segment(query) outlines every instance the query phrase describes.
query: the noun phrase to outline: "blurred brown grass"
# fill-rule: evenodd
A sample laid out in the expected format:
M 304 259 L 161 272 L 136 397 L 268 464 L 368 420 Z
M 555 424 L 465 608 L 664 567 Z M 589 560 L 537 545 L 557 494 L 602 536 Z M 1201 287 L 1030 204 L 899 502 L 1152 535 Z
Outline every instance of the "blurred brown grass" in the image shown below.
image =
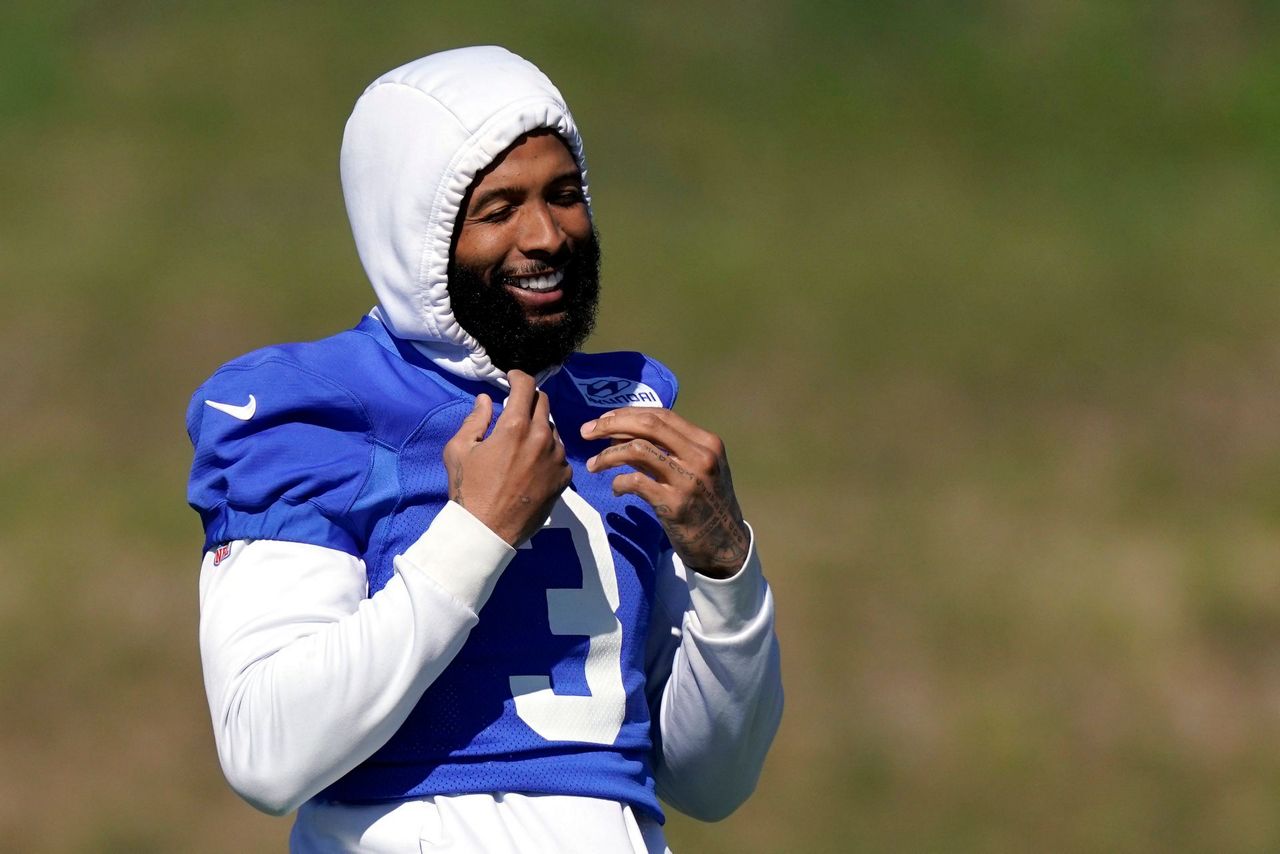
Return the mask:
M 336 4 L 19 3 L 0 13 L 0 401 L 0 835 L 14 851 L 210 851 L 282 848 L 288 822 L 259 816 L 228 792 L 216 766 L 195 649 L 198 522 L 182 501 L 189 455 L 181 420 L 188 393 L 222 360 L 273 341 L 319 337 L 353 323 L 372 301 L 350 245 L 335 172 L 342 121 L 365 81 L 396 63 L 448 45 L 500 41 L 540 62 L 567 93 L 586 135 L 608 287 L 597 348 L 641 348 L 661 356 L 683 377 L 682 411 L 723 434 L 779 600 L 789 710 L 757 796 L 728 822 L 707 826 L 673 817 L 672 844 L 681 851 L 1269 851 L 1280 847 L 1280 573 L 1280 295 L 1275 288 L 1280 217 L 1280 20 L 1266 3 L 1066 4 L 1021 4 L 559 4 L 539 12 L 497 1 L 443 10 L 393 1 L 371 12 Z

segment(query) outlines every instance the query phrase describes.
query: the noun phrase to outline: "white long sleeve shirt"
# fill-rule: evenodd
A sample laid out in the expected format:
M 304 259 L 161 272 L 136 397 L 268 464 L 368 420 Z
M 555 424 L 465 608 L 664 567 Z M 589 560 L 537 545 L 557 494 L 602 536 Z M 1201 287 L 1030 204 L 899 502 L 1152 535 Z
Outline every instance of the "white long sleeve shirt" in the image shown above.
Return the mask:
M 447 666 L 483 615 L 483 605 L 515 551 L 456 503 L 449 503 L 412 547 L 395 559 L 395 576 L 370 598 L 363 563 L 344 551 L 282 541 L 235 541 L 219 560 L 212 551 L 204 557 L 200 583 L 200 647 L 219 758 L 230 785 L 255 807 L 276 815 L 294 810 L 375 752 L 400 727 L 425 690 Z M 681 811 L 704 820 L 722 819 L 751 793 L 781 715 L 782 693 L 772 597 L 762 575 L 753 537 L 747 560 L 736 575 L 723 581 L 687 572 L 672 552 L 660 566 L 646 653 L 646 692 L 655 726 L 653 763 L 659 796 Z M 660 829 L 625 806 L 585 798 L 508 795 L 498 793 L 356 807 L 312 801 L 301 810 L 294 831 L 294 850 L 342 850 L 353 820 L 366 837 L 374 827 L 394 838 L 407 815 L 421 827 L 449 818 L 452 846 L 471 838 L 473 846 L 448 850 L 496 850 L 486 828 L 509 827 L 502 839 L 526 841 L 503 851 L 580 850 L 588 825 L 615 843 L 594 850 L 663 850 Z M 429 821 L 411 811 L 430 809 Z

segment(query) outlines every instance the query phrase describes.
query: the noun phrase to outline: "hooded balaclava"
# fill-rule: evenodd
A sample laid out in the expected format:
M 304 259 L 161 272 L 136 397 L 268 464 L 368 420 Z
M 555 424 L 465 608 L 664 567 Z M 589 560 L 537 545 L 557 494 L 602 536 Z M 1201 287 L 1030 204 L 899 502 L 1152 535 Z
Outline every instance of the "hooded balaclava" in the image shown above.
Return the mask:
M 578 164 L 586 194 L 586 164 L 577 127 L 558 89 L 535 65 L 499 46 L 460 48 L 430 55 L 383 74 L 366 88 L 347 123 L 341 151 L 341 176 L 346 206 L 359 256 L 378 298 L 377 314 L 395 335 L 413 341 L 435 364 L 465 378 L 483 380 L 506 387 L 506 378 L 475 339 L 456 322 L 451 306 L 447 275 L 452 236 L 465 194 L 477 175 L 523 134 L 546 127 L 562 137 Z

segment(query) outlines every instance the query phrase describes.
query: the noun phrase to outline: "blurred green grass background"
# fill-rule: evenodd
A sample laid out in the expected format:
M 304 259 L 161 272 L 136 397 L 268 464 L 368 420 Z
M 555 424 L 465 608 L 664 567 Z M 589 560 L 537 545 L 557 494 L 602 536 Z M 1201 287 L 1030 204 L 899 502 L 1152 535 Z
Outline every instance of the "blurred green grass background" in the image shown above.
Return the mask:
M 258 345 L 323 336 L 353 323 L 373 302 L 352 248 L 336 173 L 342 124 L 364 84 L 384 70 L 432 50 L 499 42 L 537 61 L 563 89 L 584 131 L 605 255 L 606 300 L 594 349 L 644 348 L 682 375 L 682 411 L 723 434 L 778 597 L 789 709 L 756 798 L 726 822 L 708 826 L 672 817 L 671 843 L 680 852 L 1280 851 L 1280 382 L 1280 6 L 1259 2 L 828 2 L 596 3 L 80 2 L 16 0 L 0 9 L 0 619 L 0 840 L 20 851 L 214 851 L 282 849 L 289 822 L 256 815 L 221 782 L 202 693 L 195 640 L 199 523 L 183 501 L 189 454 L 181 420 L 189 392 L 221 362 Z

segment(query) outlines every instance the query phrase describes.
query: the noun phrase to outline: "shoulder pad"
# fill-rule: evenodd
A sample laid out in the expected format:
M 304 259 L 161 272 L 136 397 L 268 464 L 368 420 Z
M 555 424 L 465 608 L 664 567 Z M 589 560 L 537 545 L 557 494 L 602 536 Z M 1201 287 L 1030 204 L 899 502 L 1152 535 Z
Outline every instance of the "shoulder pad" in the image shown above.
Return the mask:
M 357 496 L 371 468 L 374 446 L 369 436 L 369 421 L 359 400 L 340 384 L 305 368 L 279 350 L 266 350 L 235 360 L 216 372 L 193 396 L 187 412 L 187 428 L 195 450 L 187 500 L 201 514 L 206 530 L 206 548 L 234 539 L 278 539 L 327 546 L 358 554 L 360 533 L 351 529 L 345 513 Z
M 575 353 L 563 366 L 568 377 L 589 406 L 609 409 L 626 406 L 659 406 L 673 409 L 678 393 L 678 383 L 674 374 L 658 360 L 639 352 L 620 351 L 594 354 Z

